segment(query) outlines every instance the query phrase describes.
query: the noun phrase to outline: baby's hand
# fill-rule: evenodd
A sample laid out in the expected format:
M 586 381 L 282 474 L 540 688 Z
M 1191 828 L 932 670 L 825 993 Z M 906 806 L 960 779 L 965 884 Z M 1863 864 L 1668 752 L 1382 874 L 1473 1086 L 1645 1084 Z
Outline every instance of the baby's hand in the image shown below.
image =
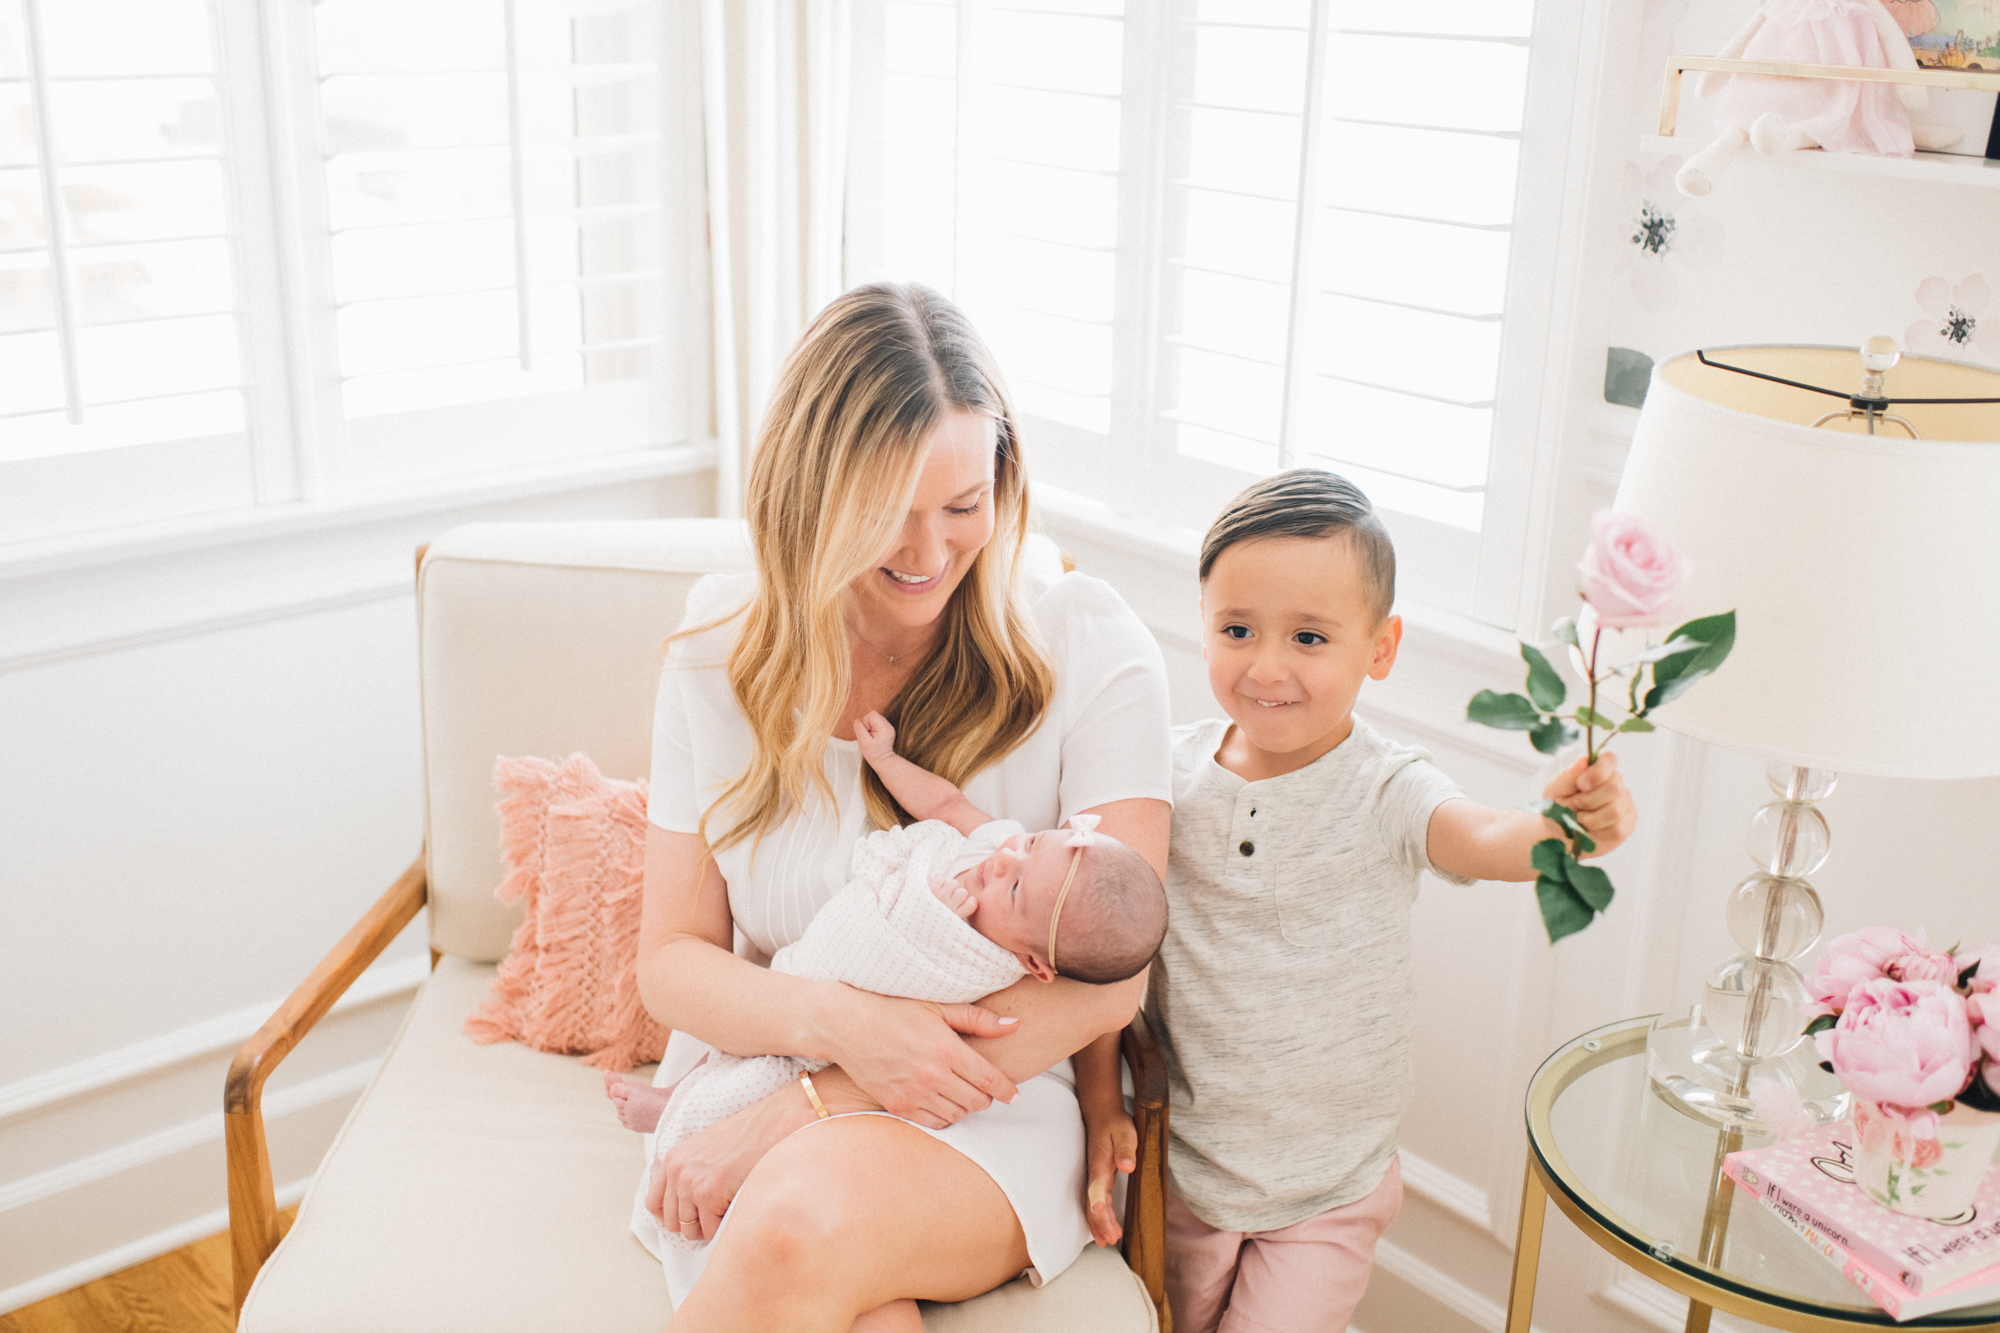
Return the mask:
M 856 720 L 854 726 L 855 738 L 862 757 L 873 765 L 893 754 L 895 729 L 880 712 L 871 712 Z
M 955 878 L 942 880 L 933 886 L 933 893 L 962 919 L 969 919 L 977 907 L 977 900 L 965 886 Z
M 1544 791 L 1544 797 L 1575 810 L 1579 822 L 1597 845 L 1588 856 L 1593 858 L 1604 855 L 1624 842 L 1635 829 L 1637 820 L 1636 808 L 1623 778 L 1617 771 L 1617 755 L 1607 752 L 1600 755 L 1596 763 L 1587 767 L 1582 757 L 1556 777 Z

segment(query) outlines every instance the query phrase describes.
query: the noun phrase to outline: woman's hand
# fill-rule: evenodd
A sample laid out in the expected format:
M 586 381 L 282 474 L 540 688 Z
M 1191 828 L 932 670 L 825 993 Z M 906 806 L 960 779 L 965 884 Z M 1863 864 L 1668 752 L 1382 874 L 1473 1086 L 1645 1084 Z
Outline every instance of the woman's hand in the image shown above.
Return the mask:
M 1085 1113 L 1086 1149 L 1086 1186 L 1085 1213 L 1093 1237 L 1099 1248 L 1117 1244 L 1123 1233 L 1113 1203 L 1114 1172 L 1129 1174 L 1136 1169 L 1137 1134 L 1134 1120 L 1122 1108 Z
M 754 1166 L 774 1144 L 815 1117 L 802 1089 L 794 1083 L 747 1109 L 719 1121 L 678 1144 L 653 1166 L 644 1207 L 665 1227 L 691 1241 L 711 1240 L 736 1194 Z
M 998 1038 L 1019 1030 L 1016 1022 L 973 1004 L 944 1005 L 898 999 L 843 987 L 842 1014 L 829 1027 L 836 1035 L 837 1062 L 863 1092 L 892 1114 L 930 1129 L 944 1128 L 998 1100 L 1010 1102 L 1017 1096 L 1017 1084 L 962 1041 L 961 1035 Z

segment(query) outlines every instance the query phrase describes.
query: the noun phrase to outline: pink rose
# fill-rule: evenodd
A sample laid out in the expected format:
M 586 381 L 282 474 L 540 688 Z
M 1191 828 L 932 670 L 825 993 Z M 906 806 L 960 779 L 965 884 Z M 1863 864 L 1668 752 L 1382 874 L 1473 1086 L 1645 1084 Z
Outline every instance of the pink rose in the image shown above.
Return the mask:
M 1801 1010 L 1809 1019 L 1821 1013 L 1837 1014 L 1845 1007 L 1850 991 L 1857 985 L 1883 977 L 1890 962 L 1905 955 L 1924 953 L 1929 949 L 1923 930 L 1913 935 L 1892 927 L 1868 927 L 1834 939 L 1826 947 L 1819 960 L 1816 974 L 1808 984 L 1815 1001 Z
M 1940 950 L 1918 950 L 1903 954 L 1891 960 L 1884 966 L 1883 974 L 1897 981 L 1940 981 L 1954 987 L 1959 970 L 1951 953 Z
M 1880 977 L 1852 988 L 1838 1023 L 1815 1038 L 1822 1056 L 1831 1062 L 1843 1085 L 1860 1097 L 1891 1106 L 1917 1108 L 1956 1097 L 1969 1080 L 1978 1051 L 1965 1000 L 1945 984 L 1933 981 L 1902 982 Z
M 1672 594 L 1693 570 L 1693 564 L 1645 520 L 1633 514 L 1616 514 L 1604 509 L 1591 517 L 1592 541 L 1579 563 L 1579 591 L 1604 628 L 1621 629 L 1656 625 L 1672 611 Z

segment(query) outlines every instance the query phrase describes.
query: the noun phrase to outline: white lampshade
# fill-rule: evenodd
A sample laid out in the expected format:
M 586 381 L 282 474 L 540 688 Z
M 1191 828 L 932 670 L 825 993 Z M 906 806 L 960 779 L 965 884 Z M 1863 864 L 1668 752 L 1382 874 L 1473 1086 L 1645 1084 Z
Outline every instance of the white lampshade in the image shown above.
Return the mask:
M 1874 776 L 1956 778 L 2000 774 L 2000 405 L 1896 406 L 1923 438 L 1912 441 L 1891 424 L 1875 435 L 1808 425 L 1818 416 L 1845 408 L 1843 401 L 1702 365 L 1691 353 L 1656 367 L 1614 507 L 1647 518 L 1695 563 L 1679 597 L 1689 617 L 1737 610 L 1737 638 L 1732 655 L 1716 673 L 1659 711 L 1656 721 L 1685 735 L 1769 760 Z M 1859 390 L 1863 369 L 1853 348 L 1747 347 L 1707 350 L 1710 359 L 1844 392 Z M 1955 362 L 1907 357 L 1888 374 L 1883 393 L 1889 397 L 2000 398 L 2000 372 Z

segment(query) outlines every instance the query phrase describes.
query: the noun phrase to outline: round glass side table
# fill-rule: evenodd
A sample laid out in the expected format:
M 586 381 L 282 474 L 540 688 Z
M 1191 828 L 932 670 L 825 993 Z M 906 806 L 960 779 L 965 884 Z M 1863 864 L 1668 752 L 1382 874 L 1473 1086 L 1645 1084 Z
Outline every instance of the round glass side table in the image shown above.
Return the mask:
M 1719 1172 L 1725 1153 L 1769 1143 L 1693 1119 L 1654 1091 L 1647 1074 L 1646 1039 L 1651 1019 L 1618 1022 L 1581 1035 L 1552 1053 L 1530 1081 L 1526 1102 L 1529 1150 L 1506 1333 L 1529 1333 L 1547 1199 L 1553 1202 L 1589 1237 L 1623 1263 L 1690 1298 L 1686 1333 L 1705 1333 L 1714 1309 L 1778 1329 L 1838 1333 L 1865 1327 L 2000 1331 L 2000 1303 L 1964 1308 L 1897 1325 L 1785 1225 Z

